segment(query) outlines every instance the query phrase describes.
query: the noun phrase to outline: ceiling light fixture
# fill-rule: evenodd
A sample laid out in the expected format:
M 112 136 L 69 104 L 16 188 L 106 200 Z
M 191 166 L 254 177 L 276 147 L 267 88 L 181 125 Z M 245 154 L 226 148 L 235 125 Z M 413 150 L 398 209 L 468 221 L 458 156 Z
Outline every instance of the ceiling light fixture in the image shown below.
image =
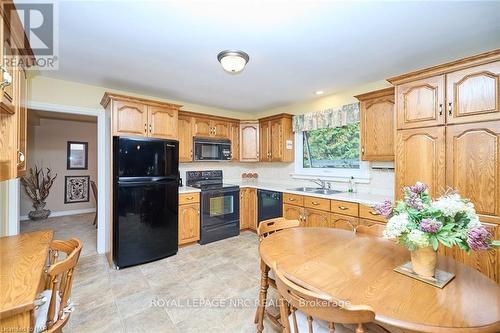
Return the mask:
M 317 95 L 323 95 L 324 93 L 324 91 L 320 90 L 319 90 L 314 93 Z
M 245 67 L 249 60 L 249 55 L 243 51 L 235 50 L 227 50 L 220 52 L 217 56 L 218 61 L 220 62 L 224 70 L 227 72 L 234 74 L 241 72 Z

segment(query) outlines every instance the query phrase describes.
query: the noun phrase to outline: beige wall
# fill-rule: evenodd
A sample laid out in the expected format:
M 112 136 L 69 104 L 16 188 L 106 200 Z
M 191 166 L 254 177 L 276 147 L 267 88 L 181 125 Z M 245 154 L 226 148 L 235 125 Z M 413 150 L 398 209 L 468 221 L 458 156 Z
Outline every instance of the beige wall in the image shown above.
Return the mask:
M 97 135 L 97 123 L 62 120 L 46 119 L 40 119 L 40 126 L 30 126 L 28 130 L 28 167 L 32 167 L 37 163 L 53 170 L 53 174 L 57 173 L 57 177 L 54 183 L 48 198 L 46 208 L 54 212 L 95 208 L 95 202 L 90 188 L 90 201 L 85 203 L 78 203 L 64 204 L 64 182 L 65 176 L 76 175 L 89 175 L 91 180 L 97 181 L 97 153 L 96 149 Z M 67 141 L 79 141 L 88 142 L 88 170 L 66 170 L 67 146 Z M 21 188 L 21 216 L 26 216 L 32 208 L 31 202 L 25 193 L 23 188 Z
M 28 99 L 33 102 L 75 106 L 98 109 L 102 108 L 100 102 L 103 96 L 104 92 L 108 91 L 123 94 L 183 105 L 182 110 L 190 111 L 222 116 L 245 119 L 253 115 L 219 108 L 205 106 L 157 96 L 146 95 L 102 87 L 61 80 L 41 76 L 37 76 L 30 79 L 30 86 Z

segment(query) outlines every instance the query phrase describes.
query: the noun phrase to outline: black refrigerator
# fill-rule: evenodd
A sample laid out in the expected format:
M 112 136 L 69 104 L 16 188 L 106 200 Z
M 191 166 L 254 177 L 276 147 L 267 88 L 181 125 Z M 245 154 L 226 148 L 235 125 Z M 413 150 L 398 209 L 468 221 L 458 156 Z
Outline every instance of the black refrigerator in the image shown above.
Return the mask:
M 118 269 L 152 261 L 176 254 L 178 250 L 178 186 L 179 182 L 178 155 L 178 141 L 170 140 L 117 137 L 113 137 L 113 260 Z

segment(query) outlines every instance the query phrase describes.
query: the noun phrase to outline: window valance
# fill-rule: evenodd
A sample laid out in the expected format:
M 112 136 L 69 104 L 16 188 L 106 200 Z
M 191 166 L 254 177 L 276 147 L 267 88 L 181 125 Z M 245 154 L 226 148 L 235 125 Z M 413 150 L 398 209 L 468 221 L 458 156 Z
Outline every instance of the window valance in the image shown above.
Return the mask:
M 328 109 L 323 111 L 310 113 L 299 115 L 293 117 L 293 132 L 300 132 L 318 129 L 340 127 L 359 122 L 359 103 L 351 103 L 343 106 L 337 109 Z

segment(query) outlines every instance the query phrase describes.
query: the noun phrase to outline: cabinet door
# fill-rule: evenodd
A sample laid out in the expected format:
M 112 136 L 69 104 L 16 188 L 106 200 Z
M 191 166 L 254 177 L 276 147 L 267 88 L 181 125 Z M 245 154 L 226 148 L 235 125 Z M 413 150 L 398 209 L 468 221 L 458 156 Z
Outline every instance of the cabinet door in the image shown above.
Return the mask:
M 260 161 L 271 161 L 271 153 L 272 155 L 270 144 L 270 122 L 266 121 L 261 123 L 260 124 Z
M 282 161 L 283 157 L 283 148 L 285 144 L 283 134 L 283 128 L 282 119 L 277 119 L 279 120 L 274 120 L 270 122 L 270 156 L 272 161 Z
M 240 128 L 239 123 L 231 123 L 230 126 L 230 138 L 229 138 L 231 142 L 231 160 L 234 161 L 239 161 L 240 153 L 239 154 L 240 145 L 239 134 Z
M 227 122 L 215 120 L 211 122 L 212 132 L 212 136 L 218 138 L 225 139 L 229 139 L 230 137 L 230 124 Z
M 210 119 L 206 118 L 194 118 L 194 136 L 201 137 L 211 137 L 213 132 Z
M 250 208 L 250 196 L 249 189 L 247 188 L 240 188 L 240 230 L 246 229 L 250 228 L 250 218 L 249 214 Z
M 419 181 L 428 185 L 431 197 L 436 198 L 440 196 L 445 190 L 445 127 L 432 127 L 419 129 L 401 130 L 397 131 L 396 152 L 396 191 L 395 195 L 399 200 L 402 196 L 402 187 L 412 185 Z
M 151 137 L 169 139 L 178 139 L 178 110 L 173 108 L 169 108 L 156 106 L 148 106 L 149 132 L 149 136 Z
M 416 128 L 444 124 L 445 118 L 444 114 L 445 106 L 444 95 L 445 83 L 444 75 L 442 75 L 402 84 L 396 87 L 397 109 L 397 125 L 398 129 Z
M 332 213 L 330 219 L 331 217 L 331 227 L 341 229 L 352 231 L 354 231 L 358 224 L 359 219 L 356 217 L 349 216 L 338 214 Z
M 467 124 L 448 126 L 446 134 L 447 164 L 447 186 L 458 191 L 460 195 L 471 200 L 475 206 L 477 213 L 483 215 L 482 221 L 495 221 L 500 222 L 500 122 L 485 122 L 474 124 Z
M 183 244 L 197 241 L 200 237 L 200 207 L 199 203 L 194 204 L 180 205 L 179 208 L 179 244 Z
M 303 223 L 304 208 L 302 207 L 292 205 L 288 204 L 284 204 L 283 207 L 283 217 L 288 220 L 297 220 Z
M 26 173 L 27 167 L 27 97 L 27 89 L 28 89 L 26 72 L 24 68 L 20 68 L 20 69 L 17 73 L 17 99 L 16 103 L 18 128 L 17 133 L 17 177 L 22 176 Z
M 143 136 L 147 136 L 147 106 L 143 104 L 130 101 L 123 101 L 117 100 L 113 102 L 113 135 L 117 136 L 122 135 Z
M 500 119 L 500 61 L 474 67 L 451 73 L 446 76 L 447 92 L 447 124 L 495 120 Z
M 0 80 L 2 83 L 0 98 L 0 107 L 3 112 L 14 114 L 15 110 L 14 102 L 15 96 L 15 70 L 17 69 L 12 66 L 12 61 L 10 61 L 14 55 L 14 46 L 8 23 L 1 18 L 0 26 L 1 32 L 1 39 L 2 45 L 0 50 L 1 54 L 0 62 L 1 66 L 0 71 Z
M 240 162 L 255 162 L 259 161 L 259 125 L 257 122 L 249 123 L 244 122 L 240 124 Z
M 178 118 L 178 128 L 179 150 L 179 162 L 192 162 L 193 160 L 193 118 L 189 116 L 179 115 Z
M 305 209 L 304 213 L 305 217 L 305 226 L 308 227 L 331 227 L 330 213 L 323 211 L 311 209 Z
M 395 134 L 394 129 L 394 96 L 385 96 L 361 102 L 360 112 L 361 111 L 360 131 L 361 147 L 361 159 L 365 161 L 390 161 L 394 160 L 394 138 Z

